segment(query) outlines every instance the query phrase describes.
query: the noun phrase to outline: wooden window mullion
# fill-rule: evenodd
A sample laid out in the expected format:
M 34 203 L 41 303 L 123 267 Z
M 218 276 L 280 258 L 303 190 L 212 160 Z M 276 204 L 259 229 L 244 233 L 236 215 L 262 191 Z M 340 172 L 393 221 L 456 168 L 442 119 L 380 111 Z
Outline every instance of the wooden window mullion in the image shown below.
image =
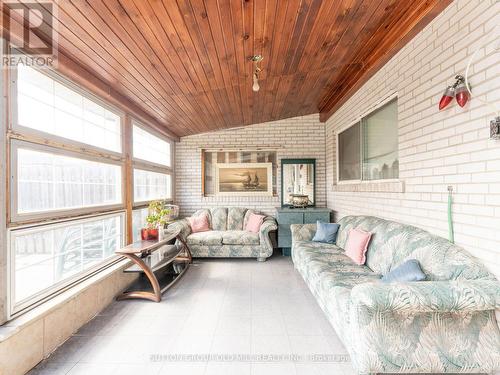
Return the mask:
M 132 219 L 133 211 L 133 172 L 132 149 L 132 121 L 130 115 L 126 114 L 123 118 L 123 125 L 122 130 L 123 134 L 122 139 L 122 148 L 125 159 L 124 158 L 123 171 L 123 188 L 126 213 L 126 243 L 130 245 L 133 241 Z

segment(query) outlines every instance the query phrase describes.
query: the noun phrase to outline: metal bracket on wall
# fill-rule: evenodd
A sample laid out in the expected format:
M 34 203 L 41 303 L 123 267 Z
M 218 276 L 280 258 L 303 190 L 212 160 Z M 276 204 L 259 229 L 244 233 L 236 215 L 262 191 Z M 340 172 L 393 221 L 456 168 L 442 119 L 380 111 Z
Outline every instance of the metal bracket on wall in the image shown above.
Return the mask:
M 498 116 L 494 118 L 496 119 L 491 120 L 490 123 L 490 138 L 493 139 L 500 139 L 500 116 Z

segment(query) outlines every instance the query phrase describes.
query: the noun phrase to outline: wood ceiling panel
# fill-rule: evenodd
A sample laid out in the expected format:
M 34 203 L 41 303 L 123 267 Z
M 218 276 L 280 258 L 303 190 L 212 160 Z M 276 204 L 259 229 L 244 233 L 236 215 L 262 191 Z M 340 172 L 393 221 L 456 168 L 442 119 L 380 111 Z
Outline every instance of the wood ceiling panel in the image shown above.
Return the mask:
M 73 65 L 72 71 L 87 71 L 125 99 L 171 132 L 180 136 L 320 112 L 321 119 L 325 120 L 358 88 L 417 32 L 449 4 L 451 0 L 416 0 L 411 2 L 399 0 L 120 0 L 53 0 L 58 6 L 59 29 L 59 47 L 64 63 Z M 263 55 L 259 92 L 252 92 L 253 63 L 248 59 L 255 54 Z

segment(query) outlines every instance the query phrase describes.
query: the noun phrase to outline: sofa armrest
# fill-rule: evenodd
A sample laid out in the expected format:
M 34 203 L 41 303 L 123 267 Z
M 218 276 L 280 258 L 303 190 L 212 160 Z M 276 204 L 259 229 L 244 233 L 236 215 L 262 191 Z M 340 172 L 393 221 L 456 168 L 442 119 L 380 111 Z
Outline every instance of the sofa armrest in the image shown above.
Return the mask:
M 292 243 L 298 241 L 311 241 L 315 234 L 316 230 L 316 224 L 292 224 L 291 227 L 292 239 Z
M 180 235 L 185 241 L 187 238 L 191 233 L 191 227 L 187 219 L 182 219 L 180 220 L 176 221 L 168 226 L 169 231 L 170 230 L 178 230 L 180 231 Z
M 277 226 L 276 221 L 273 217 L 267 216 L 264 220 L 261 226 L 259 231 L 259 235 L 261 246 L 261 250 L 260 257 L 266 258 L 272 255 L 273 251 L 273 245 L 269 233 L 272 231 L 277 230 Z
M 386 312 L 390 311 L 412 313 L 437 312 L 456 312 L 494 310 L 500 308 L 500 282 L 493 280 L 454 280 L 450 281 L 431 281 L 400 283 L 368 283 L 355 286 L 351 292 L 351 305 L 355 312 L 367 311 Z
M 264 220 L 259 230 L 259 234 L 262 239 L 262 236 L 267 236 L 269 232 L 274 231 L 272 230 L 277 230 L 277 226 L 276 221 L 273 217 L 269 216 L 264 219 Z

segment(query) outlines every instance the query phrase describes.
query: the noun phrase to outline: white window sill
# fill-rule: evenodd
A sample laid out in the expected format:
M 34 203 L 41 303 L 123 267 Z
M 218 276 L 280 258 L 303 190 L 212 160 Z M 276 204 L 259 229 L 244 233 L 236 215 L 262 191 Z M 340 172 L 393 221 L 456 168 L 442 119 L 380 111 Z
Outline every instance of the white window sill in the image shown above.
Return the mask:
M 405 189 L 404 181 L 400 180 L 380 180 L 376 181 L 353 181 L 341 182 L 332 185 L 332 191 L 337 192 L 376 192 L 399 193 L 404 193 Z

